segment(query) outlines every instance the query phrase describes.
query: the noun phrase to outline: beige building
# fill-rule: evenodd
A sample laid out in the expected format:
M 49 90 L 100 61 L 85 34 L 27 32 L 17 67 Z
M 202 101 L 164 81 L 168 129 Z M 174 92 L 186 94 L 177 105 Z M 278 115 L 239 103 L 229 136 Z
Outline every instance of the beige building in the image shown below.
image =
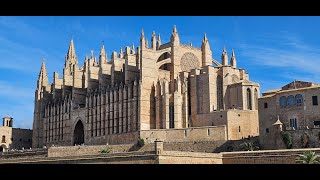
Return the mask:
M 168 141 L 215 140 L 240 139 L 245 137 L 258 135 L 258 122 L 257 103 L 260 91 L 259 84 L 250 81 L 248 73 L 242 68 L 237 68 L 237 62 L 233 50 L 230 60 L 230 65 L 226 49 L 223 50 L 220 63 L 213 58 L 208 39 L 205 34 L 200 49 L 191 45 L 181 44 L 176 26 L 174 27 L 169 42 L 162 43 L 160 38 L 153 31 L 150 44 L 142 31 L 140 39 L 140 45 L 136 49 L 134 46 L 121 48 L 119 53 L 113 52 L 109 61 L 103 43 L 97 60 L 92 50 L 90 57 L 85 57 L 83 66 L 79 65 L 73 40 L 71 40 L 65 61 L 62 78 L 54 71 L 53 83 L 49 84 L 46 68 L 43 62 L 40 72 L 35 97 L 33 144 L 34 148 L 54 144 L 60 145 L 89 144 L 114 144 L 134 142 L 139 138 L 143 138 L 148 142 L 157 139 Z
M 3 124 L 0 128 L 0 152 L 7 151 L 5 150 L 11 149 L 15 149 L 30 148 L 32 145 L 32 130 L 28 129 L 13 128 L 13 118 L 11 117 L 4 117 L 3 120 Z
M 315 84 L 311 82 L 297 81 L 296 80 L 279 89 L 271 90 L 261 94 L 264 94 L 259 100 L 259 116 L 260 138 L 260 142 L 267 148 L 274 148 L 274 144 L 277 138 L 273 137 L 274 133 L 278 133 L 278 129 L 273 127 L 279 124 L 282 126 L 281 131 L 286 131 L 291 133 L 294 137 L 300 134 L 308 133 L 320 128 L 320 111 L 319 106 L 320 88 L 320 84 Z M 299 137 L 297 141 L 301 141 L 302 137 Z M 278 120 L 278 123 L 274 123 Z

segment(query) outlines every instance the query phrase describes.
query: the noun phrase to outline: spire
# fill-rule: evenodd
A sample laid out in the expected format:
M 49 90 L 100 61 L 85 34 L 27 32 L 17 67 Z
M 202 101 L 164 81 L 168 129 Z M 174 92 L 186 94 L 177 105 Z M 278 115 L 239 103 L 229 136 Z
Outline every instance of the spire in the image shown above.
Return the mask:
M 236 68 L 236 59 L 234 51 L 234 49 L 232 49 L 232 54 L 231 58 L 230 63 L 233 68 Z
M 77 58 L 74 45 L 73 38 L 72 38 L 70 42 L 70 43 L 67 55 L 67 60 L 69 60 L 73 59 L 73 60 L 77 61 Z
M 222 65 L 226 65 L 224 66 L 228 65 L 228 58 L 226 50 L 226 48 L 224 47 L 221 58 L 222 60 Z
M 144 34 L 144 30 L 142 29 L 141 35 L 141 39 L 144 39 L 145 38 Z
M 145 47 L 148 48 L 149 48 L 148 44 L 148 40 L 146 40 L 145 43 Z
M 210 50 L 210 47 L 208 39 L 206 35 L 206 33 L 204 33 L 204 38 L 203 39 L 201 48 L 203 49 L 207 49 Z
M 179 37 L 178 32 L 175 24 L 173 30 L 170 40 L 172 42 L 174 42 L 179 44 L 180 42 L 179 41 Z
M 145 40 L 146 42 L 144 34 L 144 30 L 142 29 L 140 40 L 140 45 L 141 49 L 145 49 L 145 42 L 146 44 Z
M 134 43 L 132 43 L 131 54 L 135 54 L 135 48 Z
M 158 34 L 157 47 L 158 50 L 161 45 L 161 41 L 160 34 Z
M 123 58 L 123 52 L 122 47 L 120 47 L 119 58 Z
M 102 42 L 102 46 L 100 52 L 99 60 L 99 64 L 103 64 L 107 62 L 107 58 L 106 53 L 104 46 L 104 42 Z
M 152 35 L 151 41 L 152 45 L 152 49 L 155 50 L 156 50 L 157 43 L 156 38 L 155 32 L 153 30 Z
M 37 88 L 40 90 L 43 86 L 47 86 L 46 87 L 49 85 L 48 81 L 48 77 L 46 69 L 45 60 L 44 58 L 43 58 L 41 67 L 38 78 L 38 83 Z

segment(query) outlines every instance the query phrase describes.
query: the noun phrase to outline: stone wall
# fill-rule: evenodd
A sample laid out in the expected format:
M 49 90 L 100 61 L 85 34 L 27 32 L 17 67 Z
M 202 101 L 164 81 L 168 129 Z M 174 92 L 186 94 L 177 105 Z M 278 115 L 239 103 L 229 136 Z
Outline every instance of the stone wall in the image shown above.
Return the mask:
M 32 147 L 32 130 L 27 129 L 13 128 L 12 131 L 12 143 L 10 147 L 10 149 L 20 149 L 25 148 L 23 149 L 28 149 Z
M 270 150 L 261 151 L 235 152 L 225 152 L 220 154 L 222 154 L 223 164 L 296 164 L 295 158 L 296 159 L 297 158 L 299 154 L 303 154 L 306 151 L 315 151 L 318 155 L 320 152 L 320 148 L 312 148 L 308 149 L 292 149 Z
M 126 152 L 134 145 L 132 144 L 125 144 L 121 145 L 113 145 L 89 146 L 75 146 L 55 147 L 50 147 L 48 150 L 48 157 L 56 157 L 75 156 L 94 155 L 100 155 L 102 150 L 105 149 L 110 149 L 112 153 L 121 152 Z
M 156 140 L 160 140 L 166 142 L 177 142 L 198 141 L 213 141 L 226 140 L 226 126 L 221 125 L 223 126 L 215 126 L 197 127 L 181 129 L 160 129 L 144 130 L 140 131 L 140 137 L 144 139 L 146 143 L 152 143 Z
M 222 158 L 220 154 L 206 153 L 183 152 L 178 151 L 164 151 L 158 158 L 158 164 L 222 164 Z

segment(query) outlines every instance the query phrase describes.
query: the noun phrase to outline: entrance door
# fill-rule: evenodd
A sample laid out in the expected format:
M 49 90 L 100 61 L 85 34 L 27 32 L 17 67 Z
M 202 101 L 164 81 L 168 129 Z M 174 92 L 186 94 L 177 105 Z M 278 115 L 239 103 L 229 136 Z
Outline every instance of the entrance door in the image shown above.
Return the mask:
M 79 120 L 76 125 L 74 131 L 74 145 L 80 145 L 84 143 L 84 127 L 81 121 L 82 120 Z

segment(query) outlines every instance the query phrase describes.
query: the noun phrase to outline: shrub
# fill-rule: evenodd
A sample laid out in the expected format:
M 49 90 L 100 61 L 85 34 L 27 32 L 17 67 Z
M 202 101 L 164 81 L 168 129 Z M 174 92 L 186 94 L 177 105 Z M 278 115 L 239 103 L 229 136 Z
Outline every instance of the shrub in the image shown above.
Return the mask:
M 144 139 L 140 138 L 139 137 L 137 144 L 139 145 L 137 146 L 143 147 L 145 144 Z
M 287 148 L 287 149 L 291 149 L 292 147 L 292 135 L 288 132 L 283 132 L 282 135 L 283 140 Z
M 104 154 L 110 153 L 112 149 L 108 147 L 108 148 L 101 150 L 100 154 L 101 153 Z
M 245 142 L 240 144 L 240 148 L 245 151 L 251 151 L 258 150 L 259 148 L 258 143 L 256 142 Z
M 304 164 L 319 164 L 319 156 L 315 154 L 316 153 L 311 151 L 307 151 L 305 152 L 301 155 L 298 155 L 297 159 L 296 157 L 296 162 L 298 162 Z

